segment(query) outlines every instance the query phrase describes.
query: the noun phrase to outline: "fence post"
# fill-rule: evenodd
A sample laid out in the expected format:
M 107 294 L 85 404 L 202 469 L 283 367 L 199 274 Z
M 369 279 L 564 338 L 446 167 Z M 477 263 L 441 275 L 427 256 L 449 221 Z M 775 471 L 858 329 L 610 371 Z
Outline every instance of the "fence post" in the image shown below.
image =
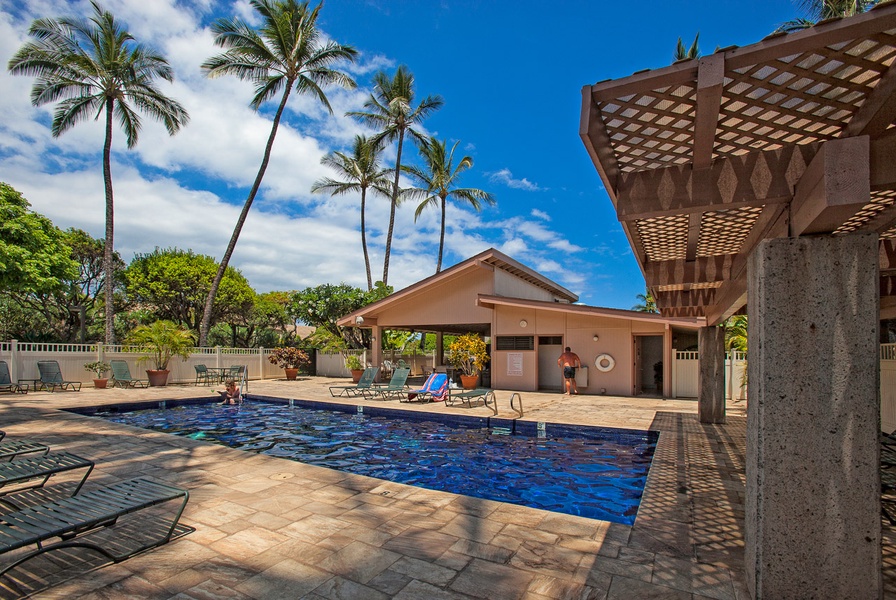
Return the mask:
M 98 342 L 96 347 L 97 349 L 97 361 L 100 362 L 105 362 L 104 357 L 105 355 L 104 346 L 102 342 Z
M 11 381 L 17 381 L 21 375 L 18 371 L 18 342 L 15 338 L 10 341 L 10 366 L 12 375 L 11 376 Z
M 673 399 L 678 398 L 677 391 L 678 393 L 677 384 L 677 373 L 678 369 L 677 365 L 678 357 L 678 351 L 673 348 L 671 359 L 672 357 L 671 366 L 671 376 L 672 380 L 671 385 L 671 395 Z
M 217 368 L 221 368 L 221 348 L 218 344 L 218 346 L 215 346 L 215 354 L 216 358 L 215 367 Z
M 259 362 L 258 360 L 260 379 L 264 381 L 264 350 L 263 346 L 258 348 L 259 356 Z

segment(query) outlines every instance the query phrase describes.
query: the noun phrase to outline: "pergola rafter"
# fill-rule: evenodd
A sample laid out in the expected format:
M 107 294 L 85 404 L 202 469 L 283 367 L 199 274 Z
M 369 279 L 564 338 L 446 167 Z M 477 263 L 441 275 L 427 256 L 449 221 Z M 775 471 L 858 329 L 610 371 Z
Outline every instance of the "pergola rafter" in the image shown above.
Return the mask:
M 806 234 L 875 231 L 884 240 L 896 238 L 896 69 L 896 6 L 884 3 L 866 14 L 823 22 L 807 30 L 786 35 L 776 34 L 748 47 L 721 49 L 710 56 L 583 87 L 580 135 L 606 187 L 648 285 L 666 316 L 706 316 L 714 323 L 741 310 L 745 302 L 746 258 L 762 239 Z M 831 180 L 834 168 L 869 169 L 871 189 L 847 190 L 833 206 L 819 186 Z M 882 283 L 882 307 L 888 306 L 892 286 Z

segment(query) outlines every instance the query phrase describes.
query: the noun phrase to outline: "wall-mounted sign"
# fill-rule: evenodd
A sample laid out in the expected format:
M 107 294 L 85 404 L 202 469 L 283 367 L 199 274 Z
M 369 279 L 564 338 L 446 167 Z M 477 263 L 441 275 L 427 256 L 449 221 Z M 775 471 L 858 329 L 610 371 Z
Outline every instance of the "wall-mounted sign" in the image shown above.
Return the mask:
M 523 353 L 508 353 L 507 358 L 507 376 L 523 376 Z

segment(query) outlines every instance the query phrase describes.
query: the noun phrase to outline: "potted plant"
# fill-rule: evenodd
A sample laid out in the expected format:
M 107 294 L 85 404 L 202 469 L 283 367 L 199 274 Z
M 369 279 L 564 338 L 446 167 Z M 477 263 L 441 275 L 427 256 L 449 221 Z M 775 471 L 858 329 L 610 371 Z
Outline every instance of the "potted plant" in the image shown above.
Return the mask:
M 291 347 L 279 347 L 274 349 L 268 358 L 269 362 L 276 365 L 285 370 L 286 380 L 295 380 L 299 370 L 302 366 L 309 363 L 310 359 L 307 353 L 303 350 Z
M 476 387 L 479 375 L 482 369 L 489 360 L 485 342 L 478 334 L 469 333 L 458 337 L 449 346 L 448 361 L 461 371 L 461 382 L 464 389 L 472 389 Z
M 347 369 L 351 371 L 353 383 L 358 383 L 364 372 L 364 369 L 360 359 L 357 355 L 345 355 L 345 365 Z
M 145 353 L 137 362 L 150 362 L 154 368 L 145 370 L 151 386 L 166 386 L 169 373 L 168 367 L 170 359 L 177 356 L 187 360 L 194 345 L 194 337 L 191 332 L 178 326 L 173 321 L 161 320 L 149 325 L 142 325 L 135 328 L 127 339 L 130 344 L 143 347 Z
M 105 389 L 107 386 L 108 379 L 105 375 L 111 370 L 111 366 L 108 363 L 100 361 L 93 362 L 87 363 L 84 366 L 87 371 L 93 372 L 96 376 L 93 380 L 96 389 Z

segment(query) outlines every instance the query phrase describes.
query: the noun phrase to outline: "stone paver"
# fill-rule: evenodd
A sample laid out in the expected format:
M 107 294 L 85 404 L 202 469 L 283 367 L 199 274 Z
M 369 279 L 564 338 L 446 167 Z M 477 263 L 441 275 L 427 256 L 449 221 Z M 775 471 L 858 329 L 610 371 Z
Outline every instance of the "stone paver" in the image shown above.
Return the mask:
M 632 527 L 412 487 L 263 456 L 63 412 L 60 408 L 212 396 L 210 388 L 174 386 L 136 390 L 97 390 L 0 396 L 0 422 L 11 438 L 38 439 L 99 462 L 89 481 L 97 485 L 142 474 L 191 489 L 191 499 L 181 522 L 194 530 L 163 547 L 113 566 L 82 550 L 66 551 L 64 558 L 38 558 L 17 569 L 26 590 L 36 598 L 108 598 L 127 597 L 178 598 L 493 598 L 672 598 L 738 600 L 746 597 L 743 576 L 743 535 L 745 404 L 728 404 L 728 424 L 705 426 L 696 421 L 696 401 L 522 393 L 526 420 L 657 430 L 662 432 L 637 520 Z M 251 394 L 354 404 L 374 404 L 357 399 L 332 399 L 326 387 L 345 380 L 311 378 L 301 381 L 251 381 Z M 489 416 L 489 408 L 392 402 L 375 405 L 414 411 Z M 885 528 L 884 565 L 888 591 L 892 591 L 896 564 L 893 531 Z M 500 417 L 513 419 L 508 392 L 498 391 Z M 0 583 L 1 597 L 17 595 Z

